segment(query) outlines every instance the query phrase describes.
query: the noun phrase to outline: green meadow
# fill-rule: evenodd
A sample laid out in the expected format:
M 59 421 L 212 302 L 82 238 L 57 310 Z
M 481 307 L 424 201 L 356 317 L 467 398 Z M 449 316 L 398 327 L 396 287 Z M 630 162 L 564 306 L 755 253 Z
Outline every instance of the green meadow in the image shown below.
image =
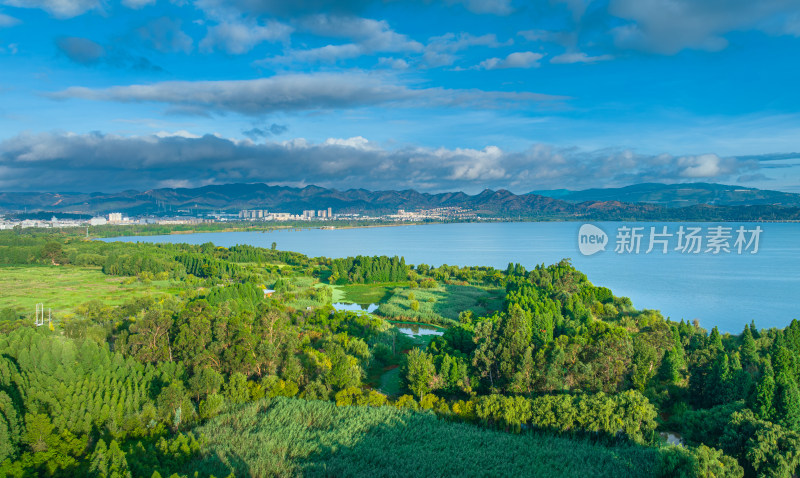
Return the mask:
M 42 303 L 47 308 L 51 308 L 54 314 L 63 314 L 71 312 L 77 305 L 97 299 L 107 305 L 118 305 L 136 297 L 156 294 L 172 294 L 178 291 L 173 281 L 155 281 L 144 283 L 126 278 L 106 275 L 98 268 L 89 268 L 66 266 L 24 266 L 20 267 L 0 267 L 0 309 L 12 309 L 21 314 L 34 313 L 36 303 Z
M 437 288 L 427 289 L 418 288 L 412 289 L 394 289 L 386 302 L 381 304 L 378 311 L 381 315 L 391 318 L 403 318 L 412 319 L 423 322 L 437 322 L 443 319 L 457 320 L 460 311 L 471 310 L 477 316 L 488 316 L 502 308 L 504 290 L 460 285 L 445 285 Z
M 197 460 L 187 463 L 186 469 L 217 476 L 307 476 L 388 477 L 421 476 L 454 477 L 477 476 L 537 476 L 541 477 L 584 476 L 634 477 L 658 476 L 661 460 L 659 450 L 635 445 L 607 447 L 584 440 L 526 433 L 517 435 L 439 419 L 431 413 L 415 413 L 391 407 L 337 406 L 331 402 L 276 398 L 252 403 L 230 410 L 194 430 L 205 438 Z

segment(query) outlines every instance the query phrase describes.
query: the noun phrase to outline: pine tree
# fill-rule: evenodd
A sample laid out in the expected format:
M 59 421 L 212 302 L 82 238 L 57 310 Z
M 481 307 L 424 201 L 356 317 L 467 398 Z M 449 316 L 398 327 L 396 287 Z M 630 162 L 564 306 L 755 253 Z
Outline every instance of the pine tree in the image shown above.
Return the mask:
M 741 358 L 743 363 L 743 367 L 747 369 L 747 368 L 755 366 L 758 362 L 757 345 L 753 336 L 752 332 L 748 326 L 745 326 L 741 336 Z
M 711 403 L 720 404 L 729 401 L 731 385 L 731 375 L 729 358 L 727 354 L 723 353 L 718 355 L 711 377 L 712 381 L 709 388 L 712 392 Z
M 709 347 L 717 350 L 718 351 L 723 351 L 723 346 L 721 336 L 717 327 L 715 326 L 712 330 L 709 336 Z
M 751 409 L 757 417 L 763 420 L 771 421 L 775 415 L 774 403 L 775 389 L 775 385 L 773 369 L 769 361 L 767 362 L 761 378 L 750 401 L 749 405 Z
M 666 352 L 661 368 L 661 378 L 671 384 L 678 384 L 683 378 L 683 373 L 686 369 L 685 353 L 683 348 L 680 344 L 677 335 L 674 339 L 675 342 L 672 349 Z
M 512 382 L 509 388 L 512 392 L 519 393 L 523 393 L 529 395 L 532 393 L 536 376 L 536 365 L 533 356 L 533 347 L 528 347 L 526 350 L 515 374 Z
M 778 423 L 785 427 L 794 431 L 800 431 L 800 391 L 794 379 L 786 374 L 777 375 L 776 383 L 777 387 L 776 400 L 776 406 L 775 406 Z
M 729 390 L 730 395 L 727 398 L 727 402 L 737 401 L 746 397 L 752 386 L 752 376 L 748 372 L 744 370 L 741 364 L 739 353 L 734 351 L 731 355 L 730 362 L 730 381 L 731 379 Z
M 91 456 L 89 470 L 90 476 L 97 477 L 104 477 L 108 476 L 109 467 L 108 458 L 108 450 L 104 440 L 103 439 L 99 439 Z
M 752 320 L 750 324 L 750 329 L 752 336 L 753 334 L 754 339 L 758 339 L 760 335 L 760 334 L 758 330 L 755 325 L 754 320 Z
M 129 470 L 125 454 L 119 447 L 116 440 L 112 440 L 107 452 L 108 472 L 107 476 L 110 478 L 131 478 L 131 474 Z
M 797 376 L 796 371 L 796 365 L 795 358 L 788 348 L 782 344 L 786 343 L 782 340 L 780 345 L 776 339 L 776 345 L 773 346 L 771 355 L 774 369 L 774 373 L 776 380 L 776 384 L 781 376 L 785 375 L 793 380 L 795 380 Z

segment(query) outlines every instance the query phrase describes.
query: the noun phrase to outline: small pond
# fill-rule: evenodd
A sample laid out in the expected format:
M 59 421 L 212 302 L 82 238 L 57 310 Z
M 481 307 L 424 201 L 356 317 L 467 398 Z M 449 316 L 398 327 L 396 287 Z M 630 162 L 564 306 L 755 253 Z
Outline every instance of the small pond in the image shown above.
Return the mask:
M 366 312 L 371 313 L 378 309 L 378 304 L 364 304 L 342 303 L 333 303 L 332 306 L 338 311 L 343 311 Z
M 422 324 L 396 323 L 395 326 L 400 333 L 410 336 L 417 336 L 434 335 L 439 336 L 443 335 L 444 329 Z
M 660 436 L 670 445 L 683 445 L 683 440 L 680 434 L 673 432 L 659 432 Z

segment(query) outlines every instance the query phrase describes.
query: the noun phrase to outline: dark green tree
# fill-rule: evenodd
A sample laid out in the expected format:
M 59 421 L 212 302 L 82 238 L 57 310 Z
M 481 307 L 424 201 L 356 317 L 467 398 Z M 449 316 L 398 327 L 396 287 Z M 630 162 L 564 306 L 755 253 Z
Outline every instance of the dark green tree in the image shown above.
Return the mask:
M 775 383 L 773 369 L 769 361 L 767 362 L 759 382 L 756 387 L 749 404 L 756 417 L 762 420 L 771 421 L 775 416 L 774 400 L 775 392 Z
M 413 348 L 407 356 L 407 369 L 406 380 L 409 390 L 418 397 L 422 397 L 434 389 L 434 380 L 436 376 L 436 370 L 431 355 L 424 352 L 418 348 Z

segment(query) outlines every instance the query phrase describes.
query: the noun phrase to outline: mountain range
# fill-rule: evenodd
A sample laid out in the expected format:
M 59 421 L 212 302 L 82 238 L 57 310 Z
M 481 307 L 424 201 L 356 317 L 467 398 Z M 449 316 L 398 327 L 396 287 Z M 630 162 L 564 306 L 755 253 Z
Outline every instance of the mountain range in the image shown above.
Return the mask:
M 574 191 L 565 189 L 532 191 L 531 193 L 575 203 L 590 201 L 616 201 L 632 203 L 644 203 L 655 204 L 671 208 L 691 206 L 699 204 L 732 206 L 753 205 L 772 205 L 792 207 L 800 207 L 800 195 L 786 192 L 709 183 L 669 184 L 644 183 L 618 188 L 592 189 Z
M 506 190 L 485 190 L 473 196 L 459 191 L 433 194 L 407 190 L 370 191 L 363 189 L 336 190 L 313 186 L 300 188 L 262 184 L 241 184 L 211 185 L 198 188 L 164 188 L 145 191 L 124 191 L 116 193 L 0 193 L 0 212 L 7 215 L 23 213 L 89 215 L 121 212 L 131 215 L 179 215 L 187 212 L 216 211 L 236 212 L 241 209 L 265 209 L 277 212 L 299 213 L 303 210 L 332 208 L 336 213 L 391 214 L 400 209 L 410 210 L 455 207 L 469 209 L 484 217 L 515 219 L 574 219 L 578 218 L 620 220 L 800 220 L 800 195 L 789 193 L 715 184 L 695 183 L 678 185 L 640 184 L 624 188 L 577 191 L 561 190 L 536 191 L 526 194 L 515 194 Z

